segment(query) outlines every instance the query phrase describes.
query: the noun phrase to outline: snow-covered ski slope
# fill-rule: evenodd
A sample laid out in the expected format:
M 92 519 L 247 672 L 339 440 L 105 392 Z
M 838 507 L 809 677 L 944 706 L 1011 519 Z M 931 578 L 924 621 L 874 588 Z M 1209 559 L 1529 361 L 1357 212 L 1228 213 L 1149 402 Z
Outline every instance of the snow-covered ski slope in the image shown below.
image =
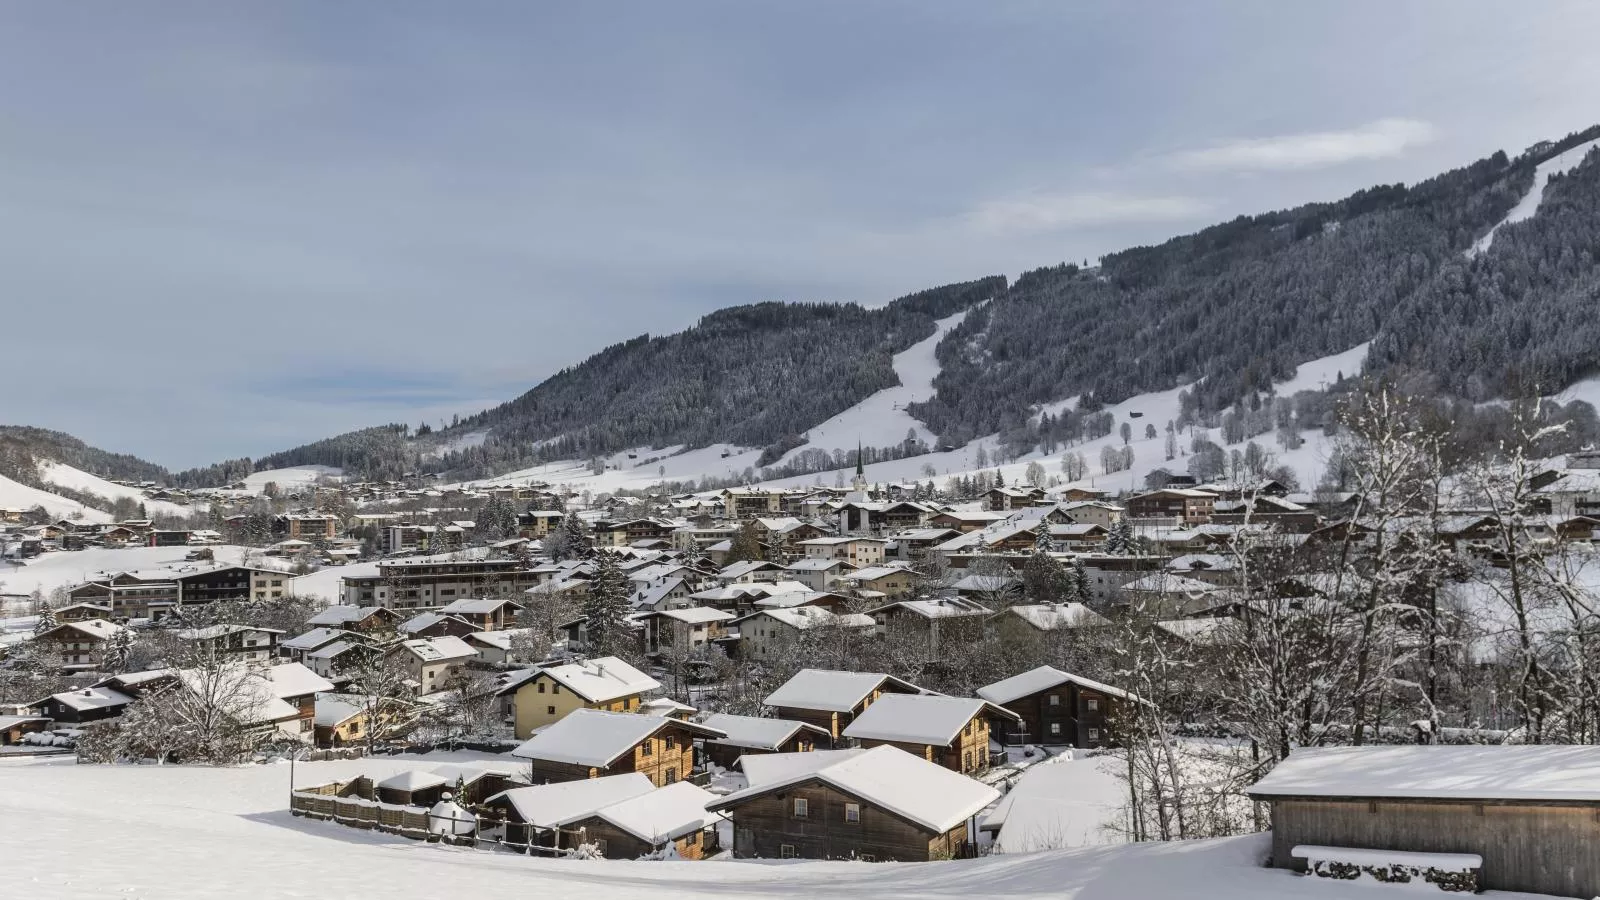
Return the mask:
M 900 382 L 898 386 L 879 391 L 847 410 L 810 429 L 802 435 L 808 443 L 785 454 L 780 463 L 789 461 L 804 450 L 813 448 L 830 452 L 836 449 L 848 449 L 856 446 L 885 447 L 902 443 L 910 432 L 929 446 L 935 442 L 935 437 L 923 424 L 906 411 L 909 404 L 929 400 L 934 394 L 934 380 L 941 370 L 934 351 L 940 341 L 967 316 L 966 310 L 938 321 L 936 333 L 893 357 L 892 364 Z
M 1507 215 L 1466 251 L 1468 258 L 1489 250 L 1499 229 L 1506 225 L 1526 220 L 1537 212 L 1549 179 L 1553 174 L 1564 174 L 1579 165 L 1590 150 L 1600 143 L 1597 139 L 1576 146 L 1540 164 L 1536 167 L 1532 186 Z
M 1145 475 L 1159 467 L 1182 473 L 1187 465 L 1187 450 L 1196 430 L 1227 449 L 1243 449 L 1246 443 L 1224 444 L 1219 429 L 1185 429 L 1178 439 L 1182 455 L 1169 462 L 1165 457 L 1165 424 L 1178 418 L 1180 388 L 1136 396 L 1106 407 L 1118 424 L 1108 436 L 1062 449 L 1050 456 L 1035 452 L 1003 466 L 978 466 L 978 449 L 991 461 L 999 445 L 994 434 L 955 449 L 867 465 L 865 475 L 869 482 L 927 481 L 930 466 L 936 480 L 1000 468 L 1009 484 L 1021 481 L 1028 463 L 1038 461 L 1050 475 L 1060 476 L 1059 460 L 1064 449 L 1083 454 L 1094 474 L 1078 483 L 1114 491 L 1142 488 Z M 583 461 L 561 461 L 471 483 L 475 485 L 513 484 L 539 481 L 597 494 L 622 488 L 645 489 L 662 482 L 735 477 L 755 466 L 760 450 L 720 444 L 685 452 L 681 447 L 640 448 L 608 457 L 606 472 L 596 476 Z M 1340 376 L 1359 376 L 1369 345 L 1364 343 L 1345 351 L 1301 364 L 1290 379 L 1274 387 L 1277 394 L 1286 398 L 1301 390 L 1317 390 L 1332 384 Z M 1303 431 L 1304 445 L 1291 451 L 1279 448 L 1270 433 L 1252 439 L 1277 455 L 1277 461 L 1294 469 L 1305 487 L 1314 484 L 1326 465 L 1327 447 L 1321 430 Z M 1104 446 L 1121 447 L 1120 424 L 1128 423 L 1133 431 L 1134 467 L 1108 476 L 1100 474 L 1100 453 Z M 788 487 L 835 483 L 841 475 L 848 481 L 850 471 L 840 470 L 771 481 L 766 484 Z M 1042 407 L 1056 413 L 1076 401 L 1070 399 Z M 899 439 L 904 438 L 904 420 L 894 419 Z M 1146 438 L 1146 425 L 1155 425 L 1156 437 Z
M 148 500 L 141 490 L 112 482 L 62 463 L 47 461 L 39 465 L 40 477 L 49 483 L 72 490 L 90 493 L 111 500 L 126 499 L 145 504 L 147 513 L 152 514 L 188 515 L 196 510 L 189 507 L 166 501 Z
M 336 467 L 312 465 L 257 471 L 242 479 L 248 492 L 258 494 L 262 493 L 268 483 L 273 483 L 286 490 L 292 487 L 301 487 L 313 484 L 323 477 L 337 478 L 342 476 L 342 470 Z
M 47 595 L 56 588 L 70 587 L 109 573 L 203 566 L 210 563 L 185 561 L 191 547 L 167 547 L 91 548 L 79 551 L 62 551 L 47 553 L 20 564 L 0 560 L 0 593 L 28 594 L 36 590 Z M 217 564 L 237 564 L 243 562 L 249 550 L 241 546 L 222 545 L 211 548 Z M 282 558 L 261 556 L 257 551 L 252 557 L 252 564 L 264 568 L 287 568 L 289 563 Z
M 603 898 L 607 900 L 687 900 L 710 897 L 726 900 L 807 900 L 821 896 L 935 900 L 1001 896 L 1021 900 L 1105 900 L 1129 898 L 1216 900 L 1275 900 L 1304 893 L 1330 900 L 1376 900 L 1395 889 L 1321 880 L 1314 884 L 1288 871 L 1261 867 L 1269 846 L 1265 836 L 1000 855 L 974 860 L 898 864 L 839 861 L 749 861 L 657 862 L 548 860 L 482 850 L 444 847 L 292 817 L 286 810 L 290 767 L 79 766 L 67 757 L 48 760 L 0 760 L 0 822 L 0 858 L 18 863 L 7 867 L 4 896 L 66 900 L 215 900 L 283 900 L 314 897 L 395 898 L 469 897 L 480 900 Z M 300 787 L 484 757 L 435 753 L 425 757 L 297 764 L 294 778 Z
M 53 518 L 67 518 L 76 516 L 83 521 L 94 523 L 109 522 L 112 517 L 108 514 L 52 493 L 25 485 L 0 475 L 0 507 L 30 509 L 36 506 L 43 507 Z

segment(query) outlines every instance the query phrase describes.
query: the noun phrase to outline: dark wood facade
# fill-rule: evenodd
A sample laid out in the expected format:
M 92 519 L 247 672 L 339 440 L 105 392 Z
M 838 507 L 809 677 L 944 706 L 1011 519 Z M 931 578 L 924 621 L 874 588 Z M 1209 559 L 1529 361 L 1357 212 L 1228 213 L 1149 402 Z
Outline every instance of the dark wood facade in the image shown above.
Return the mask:
M 968 821 L 938 835 L 918 824 L 815 779 L 749 799 L 732 808 L 734 827 L 734 856 L 744 858 L 862 859 L 876 861 L 926 861 L 964 856 L 968 839 Z M 798 814 L 797 800 L 804 801 L 804 815 Z M 853 805 L 854 821 L 849 814 Z
M 732 768 L 740 756 L 776 753 L 811 752 L 819 749 L 817 742 L 821 736 L 807 729 L 798 729 L 794 735 L 774 749 L 742 747 L 707 739 L 703 745 L 706 760 L 723 768 Z
M 694 765 L 693 730 L 677 720 L 663 718 L 664 725 L 629 749 L 608 766 L 602 767 L 535 759 L 529 761 L 530 781 L 535 784 L 570 781 L 637 772 L 646 776 L 659 788 L 688 778 L 693 772 Z
M 999 705 L 1021 717 L 1021 724 L 1005 719 L 998 719 L 992 723 L 998 738 L 1005 744 L 1033 743 L 1047 745 L 1063 745 L 1078 748 L 1095 748 L 1113 745 L 1110 729 L 1114 703 L 1120 703 L 1120 699 L 1069 681 Z
M 979 714 L 970 721 L 949 745 L 933 745 L 870 739 L 863 739 L 859 741 L 861 747 L 868 748 L 886 744 L 948 769 L 968 775 L 975 775 L 988 770 L 990 763 L 990 723 L 987 715 Z M 1005 723 L 1015 727 L 1014 723 L 1001 719 Z
M 601 856 L 608 859 L 636 859 L 655 851 L 657 847 L 616 826 L 598 815 L 563 826 L 561 838 L 562 847 L 576 846 L 579 842 L 598 844 Z M 679 857 L 689 860 L 700 860 L 719 851 L 715 828 L 708 828 L 694 831 L 673 841 Z

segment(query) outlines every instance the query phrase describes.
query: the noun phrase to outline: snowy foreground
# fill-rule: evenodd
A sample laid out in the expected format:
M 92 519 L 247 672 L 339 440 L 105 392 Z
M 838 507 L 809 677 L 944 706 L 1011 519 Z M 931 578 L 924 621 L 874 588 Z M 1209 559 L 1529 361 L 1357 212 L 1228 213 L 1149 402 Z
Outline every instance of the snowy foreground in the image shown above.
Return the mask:
M 1319 881 L 1259 867 L 1268 843 L 1260 836 L 1214 841 L 1000 855 L 979 860 L 913 864 L 830 862 L 635 862 L 543 860 L 462 848 L 444 848 L 292 817 L 287 812 L 288 765 L 231 768 L 79 766 L 67 758 L 45 760 L 0 760 L 0 859 L 7 860 L 7 896 L 67 899 L 119 897 L 131 900 L 185 900 L 334 897 L 607 898 L 767 898 L 835 896 L 894 898 L 1046 897 L 1079 900 L 1127 900 L 1183 897 L 1247 900 L 1302 896 L 1334 900 L 1394 896 L 1394 888 Z M 295 771 L 300 785 L 480 756 L 473 754 L 431 754 L 421 761 L 388 760 L 300 764 Z

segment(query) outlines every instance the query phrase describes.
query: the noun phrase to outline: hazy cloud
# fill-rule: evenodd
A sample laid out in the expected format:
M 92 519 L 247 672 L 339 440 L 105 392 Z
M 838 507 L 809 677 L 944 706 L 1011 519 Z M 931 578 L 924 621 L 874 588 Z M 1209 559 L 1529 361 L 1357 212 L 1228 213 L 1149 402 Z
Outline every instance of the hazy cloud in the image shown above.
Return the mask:
M 1149 195 L 1114 193 L 1035 193 L 984 202 L 971 212 L 968 220 L 976 231 L 997 235 L 1023 233 L 1060 231 L 1113 224 L 1174 222 L 1202 216 L 1210 207 L 1206 201 L 1186 195 Z
M 1438 129 L 1426 121 L 1386 117 L 1346 131 L 1330 131 L 1233 140 L 1206 148 L 1181 152 L 1171 157 L 1174 167 L 1187 170 L 1234 170 L 1243 171 L 1315 169 L 1361 161 L 1371 161 L 1397 158 L 1413 148 L 1435 141 Z

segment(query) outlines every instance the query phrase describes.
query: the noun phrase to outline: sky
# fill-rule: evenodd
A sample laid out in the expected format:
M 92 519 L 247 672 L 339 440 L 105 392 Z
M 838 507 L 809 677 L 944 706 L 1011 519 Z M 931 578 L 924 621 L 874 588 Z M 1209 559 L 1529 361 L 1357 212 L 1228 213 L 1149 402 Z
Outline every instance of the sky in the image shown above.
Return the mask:
M 1600 122 L 1600 55 L 1591 51 L 1600 8 L 1590 3 L 1348 2 L 805 2 L 431 3 L 363 0 L 0 4 L 0 410 L 0 423 L 50 427 L 175 468 L 264 454 L 370 424 L 436 422 L 505 401 L 604 347 L 643 333 L 673 333 L 719 307 L 766 300 L 883 302 L 939 284 L 1087 259 L 1245 214 L 1341 196 L 1378 182 L 1408 181 Z

